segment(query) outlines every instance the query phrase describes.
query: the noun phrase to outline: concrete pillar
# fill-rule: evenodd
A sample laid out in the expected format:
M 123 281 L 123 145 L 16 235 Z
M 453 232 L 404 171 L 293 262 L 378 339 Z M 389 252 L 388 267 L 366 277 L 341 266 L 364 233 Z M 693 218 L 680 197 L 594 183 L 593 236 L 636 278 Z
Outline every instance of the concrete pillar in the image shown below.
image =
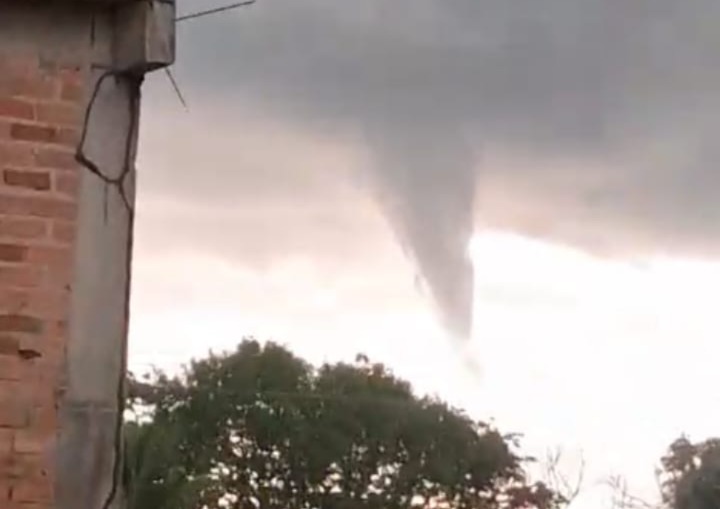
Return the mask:
M 126 353 L 135 178 L 134 166 L 142 75 L 171 63 L 174 57 L 174 5 L 168 1 L 52 1 L 0 0 L 0 509 L 97 509 L 117 507 L 122 494 L 118 481 L 121 456 L 120 426 Z

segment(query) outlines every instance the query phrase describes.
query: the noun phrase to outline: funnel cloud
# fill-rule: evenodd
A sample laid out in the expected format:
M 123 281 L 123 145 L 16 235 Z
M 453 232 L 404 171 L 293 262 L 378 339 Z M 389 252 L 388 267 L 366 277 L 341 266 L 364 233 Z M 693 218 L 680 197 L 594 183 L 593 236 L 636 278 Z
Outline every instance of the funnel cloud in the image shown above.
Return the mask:
M 445 327 L 456 339 L 469 340 L 472 331 L 473 267 L 467 255 L 467 247 L 472 234 L 476 183 L 472 150 L 457 131 L 454 141 L 449 137 L 437 144 L 431 131 L 419 134 L 415 128 L 410 135 L 400 132 L 387 137 L 390 141 L 370 140 L 377 162 L 373 175 L 376 196 L 397 238 L 417 268 L 428 294 L 434 302 Z
M 720 152 L 717 142 L 720 74 L 716 63 L 720 34 L 714 22 L 720 15 L 720 3 L 712 0 L 585 0 L 509 1 L 497 0 L 371 0 L 347 3 L 334 0 L 268 0 L 235 13 L 179 26 L 181 57 L 175 71 L 189 98 L 211 97 L 220 112 L 235 115 L 230 106 L 246 107 L 291 129 L 352 142 L 367 152 L 373 191 L 394 232 L 416 264 L 449 330 L 460 337 L 469 334 L 472 269 L 465 255 L 475 210 L 484 225 L 617 256 L 642 256 L 659 251 L 672 256 L 720 255 L 720 207 L 715 206 L 720 174 L 715 168 Z M 476 176 L 478 144 L 468 140 L 482 141 L 482 171 Z M 174 174 L 162 181 L 167 194 L 178 180 Z M 179 2 L 180 10 L 193 10 L 193 1 Z M 307 173 L 333 170 L 306 168 Z M 196 198 L 192 188 L 185 195 Z

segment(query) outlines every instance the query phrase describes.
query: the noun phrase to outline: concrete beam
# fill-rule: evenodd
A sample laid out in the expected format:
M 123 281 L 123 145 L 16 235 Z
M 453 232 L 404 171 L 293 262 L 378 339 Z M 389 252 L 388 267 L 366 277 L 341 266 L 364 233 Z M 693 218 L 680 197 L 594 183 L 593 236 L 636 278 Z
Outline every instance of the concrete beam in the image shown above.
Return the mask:
M 175 59 L 175 5 L 164 1 L 140 2 L 136 1 L 117 6 L 117 25 L 115 33 L 115 65 L 117 69 L 140 74 L 144 74 L 173 64 Z

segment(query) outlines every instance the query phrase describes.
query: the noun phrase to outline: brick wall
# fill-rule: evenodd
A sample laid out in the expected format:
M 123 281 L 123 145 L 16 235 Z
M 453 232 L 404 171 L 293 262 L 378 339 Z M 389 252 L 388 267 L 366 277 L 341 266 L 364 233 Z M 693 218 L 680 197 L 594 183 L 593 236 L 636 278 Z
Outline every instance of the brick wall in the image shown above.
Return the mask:
M 0 0 L 0 509 L 117 509 L 123 497 L 117 474 L 121 459 L 122 392 L 125 370 L 135 185 L 135 157 L 138 131 L 139 91 L 142 75 L 170 63 L 174 55 L 174 4 L 166 2 L 49 1 Z
M 73 156 L 81 125 L 84 95 L 83 70 L 79 65 L 50 61 L 32 53 L 4 52 L 0 45 L 0 509 L 39 509 L 52 506 L 54 480 L 53 455 L 56 439 L 58 401 L 62 394 L 73 266 L 73 249 L 80 169 Z

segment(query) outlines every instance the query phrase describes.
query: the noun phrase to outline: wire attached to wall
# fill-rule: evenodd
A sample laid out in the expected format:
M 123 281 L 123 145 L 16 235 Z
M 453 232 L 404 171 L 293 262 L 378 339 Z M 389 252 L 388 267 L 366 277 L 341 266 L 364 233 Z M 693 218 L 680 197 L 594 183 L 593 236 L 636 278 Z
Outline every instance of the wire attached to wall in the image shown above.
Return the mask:
M 197 18 L 231 10 L 242 7 L 249 6 L 257 2 L 255 0 L 248 0 L 220 7 L 197 12 L 181 16 L 176 18 L 176 21 L 179 22 Z
M 164 68 L 165 73 L 170 81 L 177 96 L 180 102 L 186 110 L 188 110 L 188 106 L 186 102 L 178 84 L 169 67 Z
M 255 0 L 247 0 L 219 7 L 193 13 L 174 18 L 176 22 L 185 21 L 216 14 L 243 7 L 249 6 L 257 2 Z M 165 73 L 170 81 L 175 92 L 180 102 L 187 111 L 189 108 L 175 77 L 170 69 L 166 67 L 165 69 Z

